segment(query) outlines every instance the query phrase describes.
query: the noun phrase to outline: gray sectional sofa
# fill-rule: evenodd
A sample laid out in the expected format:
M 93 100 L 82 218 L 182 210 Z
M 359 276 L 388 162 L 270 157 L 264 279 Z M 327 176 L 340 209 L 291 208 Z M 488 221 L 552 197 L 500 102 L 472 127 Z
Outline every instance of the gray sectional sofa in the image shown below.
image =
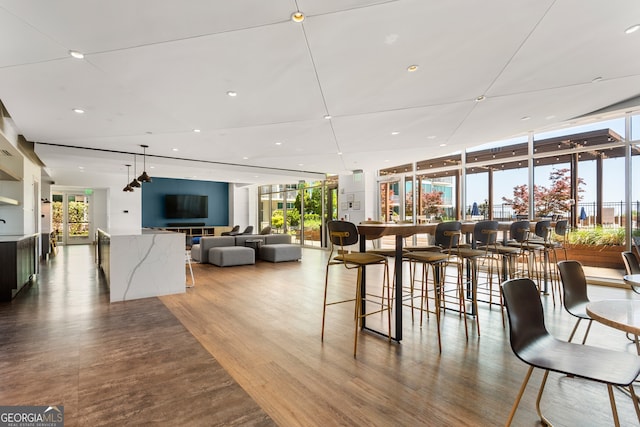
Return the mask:
M 191 258 L 198 263 L 209 263 L 221 267 L 228 266 L 254 264 L 256 260 L 256 255 L 263 260 L 273 262 L 280 262 L 300 260 L 302 256 L 300 245 L 291 243 L 291 236 L 286 234 L 250 235 L 242 235 L 234 236 L 206 236 L 201 238 L 199 243 L 191 246 Z M 256 244 L 252 242 L 246 243 L 249 241 L 261 240 L 260 247 L 257 251 L 252 247 Z

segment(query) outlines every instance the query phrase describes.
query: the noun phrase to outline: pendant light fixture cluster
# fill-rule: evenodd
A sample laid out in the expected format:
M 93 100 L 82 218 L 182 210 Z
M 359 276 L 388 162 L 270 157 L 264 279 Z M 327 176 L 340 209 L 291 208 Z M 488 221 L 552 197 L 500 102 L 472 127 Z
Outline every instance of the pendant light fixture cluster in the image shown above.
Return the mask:
M 152 182 L 151 177 L 147 174 L 146 169 L 146 148 L 148 148 L 148 145 L 140 145 L 143 149 L 143 165 L 144 169 L 142 174 L 136 178 L 137 173 L 137 169 L 136 154 L 134 154 L 134 176 L 133 180 L 124 187 L 123 192 L 133 192 L 135 188 L 140 188 L 142 182 Z M 129 179 L 129 172 L 131 164 L 126 164 L 127 170 L 127 182 Z
M 140 145 L 143 149 L 143 173 L 136 179 L 141 182 L 152 182 L 152 181 L 151 177 L 147 174 L 146 169 L 146 148 L 148 148 L 148 145 Z
M 124 192 L 133 192 L 134 190 L 134 189 L 128 181 L 129 181 L 129 173 L 131 165 L 129 164 L 124 165 L 127 167 L 127 184 L 123 189 Z

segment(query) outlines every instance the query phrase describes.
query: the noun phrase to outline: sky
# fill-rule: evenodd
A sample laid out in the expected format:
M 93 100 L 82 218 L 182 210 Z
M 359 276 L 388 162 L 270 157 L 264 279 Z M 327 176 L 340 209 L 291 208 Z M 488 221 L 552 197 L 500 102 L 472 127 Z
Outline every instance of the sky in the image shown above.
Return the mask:
M 624 201 L 625 181 L 624 157 L 615 159 L 606 159 L 603 163 L 603 202 L 617 202 Z M 514 186 L 528 182 L 527 168 L 494 172 L 494 205 L 502 204 L 502 196 L 512 197 Z M 605 128 L 609 128 L 621 135 L 625 135 L 624 124 L 624 118 L 601 122 L 585 126 L 575 127 L 535 135 L 535 139 L 541 139 Z M 595 161 L 585 161 L 579 163 L 578 169 L 579 175 L 585 181 L 583 197 L 580 203 L 594 203 L 596 198 L 596 166 Z M 470 205 L 474 202 L 481 203 L 488 198 L 487 181 L 486 174 L 474 174 L 472 179 L 467 179 L 466 185 L 467 195 L 467 204 Z M 632 201 L 640 201 L 640 156 L 633 156 L 632 161 L 632 175 L 636 178 L 632 179 Z M 536 167 L 534 179 L 537 185 L 549 186 L 549 173 L 555 168 L 569 168 L 568 164 Z M 632 133 L 633 139 L 640 139 L 640 117 L 633 117 L 632 126 L 636 131 Z M 483 145 L 482 149 L 500 145 L 506 145 L 518 142 L 526 142 L 521 137 L 517 140 L 505 141 Z

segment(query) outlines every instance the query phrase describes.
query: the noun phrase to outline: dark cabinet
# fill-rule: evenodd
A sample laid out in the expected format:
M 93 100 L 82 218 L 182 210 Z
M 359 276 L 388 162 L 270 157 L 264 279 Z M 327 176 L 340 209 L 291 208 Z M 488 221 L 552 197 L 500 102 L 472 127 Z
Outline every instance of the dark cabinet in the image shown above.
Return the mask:
M 30 235 L 32 236 L 14 237 L 2 236 L 0 243 L 0 301 L 10 301 L 21 290 L 23 286 L 30 282 L 34 276 L 38 271 L 38 235 Z

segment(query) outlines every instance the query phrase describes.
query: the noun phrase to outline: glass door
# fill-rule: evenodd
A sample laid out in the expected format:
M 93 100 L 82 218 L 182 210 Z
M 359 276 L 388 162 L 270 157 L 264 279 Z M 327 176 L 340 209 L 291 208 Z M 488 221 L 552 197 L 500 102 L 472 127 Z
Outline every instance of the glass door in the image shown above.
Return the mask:
M 72 192 L 63 192 L 52 194 L 53 229 L 55 233 L 57 243 L 62 245 L 75 244 L 87 244 L 91 242 L 90 233 L 90 196 L 84 193 Z

